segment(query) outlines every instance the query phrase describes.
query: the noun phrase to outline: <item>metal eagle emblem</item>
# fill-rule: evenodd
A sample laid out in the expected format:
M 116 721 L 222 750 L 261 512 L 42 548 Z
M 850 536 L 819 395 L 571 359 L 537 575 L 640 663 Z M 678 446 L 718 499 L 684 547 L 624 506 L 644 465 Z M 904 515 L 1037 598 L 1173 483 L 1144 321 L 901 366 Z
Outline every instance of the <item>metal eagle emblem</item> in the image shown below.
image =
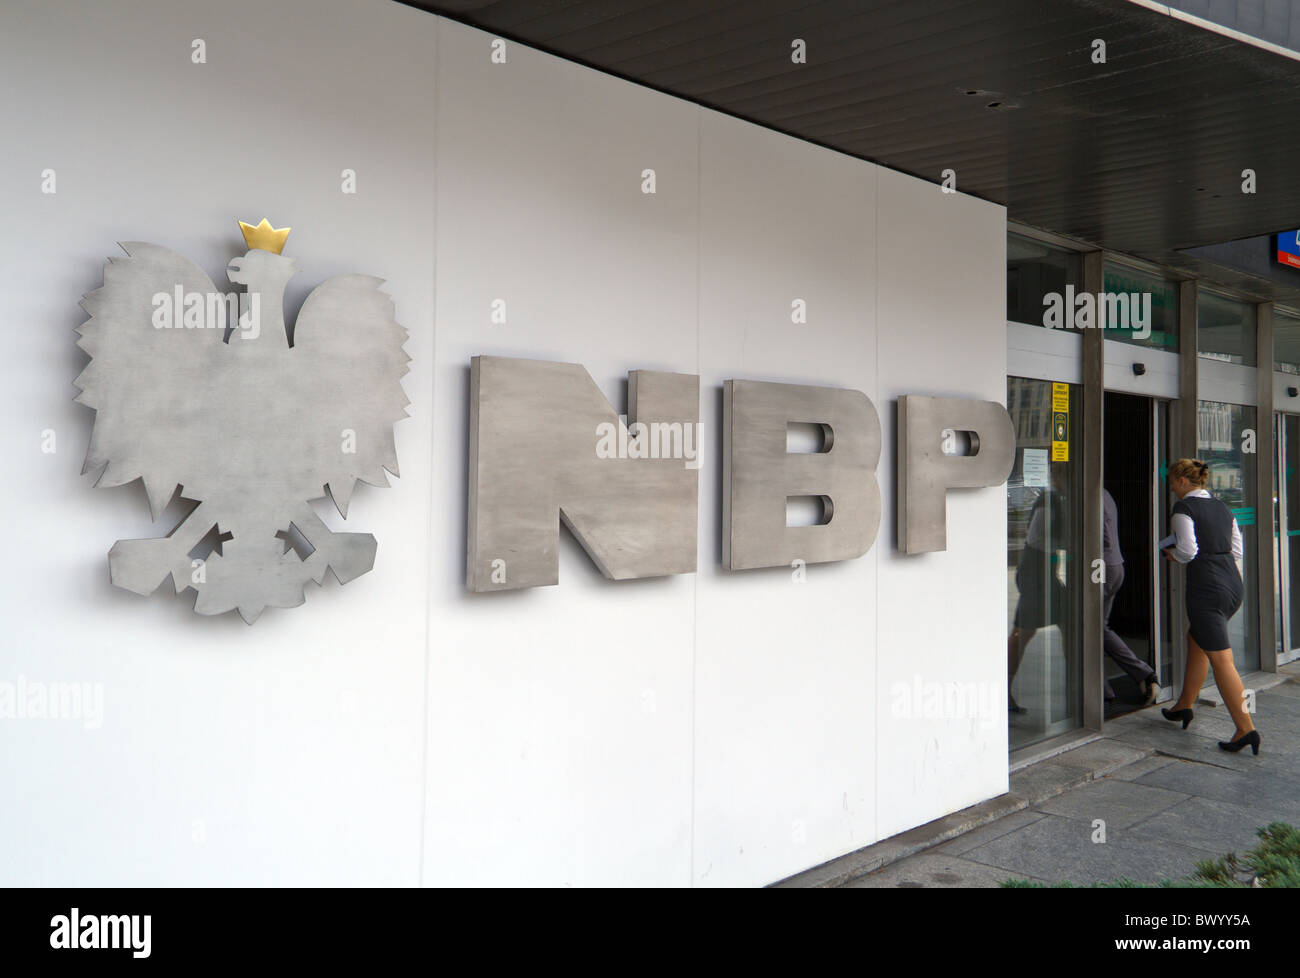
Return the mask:
M 264 220 L 256 227 L 240 222 L 249 250 L 228 264 L 227 278 L 245 290 L 221 294 L 199 266 L 168 248 L 140 242 L 121 243 L 127 257 L 107 259 L 103 286 L 83 296 L 81 304 L 90 318 L 78 328 L 78 344 L 92 359 L 77 379 L 78 401 L 96 411 L 83 474 L 102 469 L 96 487 L 114 487 L 142 479 L 155 522 L 176 494 L 194 506 L 164 537 L 117 541 L 108 554 L 112 584 L 143 595 L 152 594 L 170 575 L 176 591 L 195 589 L 194 611 L 211 616 L 235 609 L 251 625 L 266 607 L 300 606 L 308 579 L 322 585 L 327 569 L 343 584 L 373 568 L 377 542 L 372 534 L 332 532 L 308 502 L 328 495 L 344 518 L 357 480 L 387 487 L 386 471 L 399 475 L 393 431 L 409 403 L 400 384 L 410 359 L 402 348 L 408 334 L 394 319 L 394 305 L 376 277 L 354 274 L 330 277 L 308 295 L 291 329 L 285 325 L 284 288 L 297 269 L 293 260 L 280 254 L 290 229 L 274 229 Z

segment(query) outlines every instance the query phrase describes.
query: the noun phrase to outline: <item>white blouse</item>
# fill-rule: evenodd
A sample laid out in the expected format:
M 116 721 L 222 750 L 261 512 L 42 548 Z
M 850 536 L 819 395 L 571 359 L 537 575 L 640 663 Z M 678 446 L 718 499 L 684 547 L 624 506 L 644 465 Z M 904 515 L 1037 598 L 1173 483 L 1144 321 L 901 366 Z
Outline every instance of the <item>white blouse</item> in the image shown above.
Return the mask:
M 1177 541 L 1172 551 L 1175 560 L 1181 563 L 1187 563 L 1194 559 L 1198 552 L 1193 519 L 1186 513 L 1173 513 L 1170 524 Z M 1244 553 L 1242 537 L 1235 517 L 1232 523 L 1232 534 L 1231 551 L 1234 561 L 1241 560 Z M 1212 498 L 1210 493 L 1204 489 L 1195 489 L 1187 493 L 1185 497 Z

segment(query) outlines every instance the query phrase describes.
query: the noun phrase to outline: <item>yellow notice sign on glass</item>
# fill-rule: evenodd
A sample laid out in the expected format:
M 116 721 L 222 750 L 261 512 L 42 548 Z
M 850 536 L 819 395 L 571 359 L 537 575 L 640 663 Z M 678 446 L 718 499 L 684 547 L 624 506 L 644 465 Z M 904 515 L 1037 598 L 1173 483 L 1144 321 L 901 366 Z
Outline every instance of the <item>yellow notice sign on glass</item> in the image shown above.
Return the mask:
M 1052 394 L 1052 438 L 1051 461 L 1068 462 L 1069 458 L 1068 442 L 1069 438 L 1069 385 L 1064 383 L 1053 383 Z
M 1069 413 L 1069 385 L 1064 383 L 1056 383 L 1054 382 L 1052 386 L 1052 407 L 1053 413 Z

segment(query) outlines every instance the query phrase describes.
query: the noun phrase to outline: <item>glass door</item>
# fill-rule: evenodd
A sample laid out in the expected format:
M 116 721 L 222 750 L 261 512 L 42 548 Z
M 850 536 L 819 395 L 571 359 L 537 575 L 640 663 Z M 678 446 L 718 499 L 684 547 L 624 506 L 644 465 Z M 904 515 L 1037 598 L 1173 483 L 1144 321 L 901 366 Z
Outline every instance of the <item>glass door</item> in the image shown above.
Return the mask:
M 1255 447 L 1256 407 L 1211 401 L 1198 401 L 1197 448 L 1199 458 L 1208 463 L 1210 472 L 1206 487 L 1211 494 L 1228 505 L 1236 519 L 1242 535 L 1244 552 L 1242 566 L 1245 595 L 1241 609 L 1229 622 L 1229 636 L 1237 669 L 1242 674 L 1259 670 L 1258 597 L 1257 548 L 1260 544 L 1255 506 L 1255 481 L 1257 474 Z
M 1016 464 L 1007 484 L 1008 540 L 1008 669 L 1009 747 L 1014 750 L 1082 726 L 1082 597 L 1089 570 L 1082 543 L 1082 444 L 1078 434 L 1082 387 L 1026 378 L 1008 377 L 1007 405 L 1017 432 Z
M 1279 614 L 1279 664 L 1300 658 L 1300 590 L 1300 482 L 1296 479 L 1300 468 L 1300 415 L 1278 413 L 1275 422 L 1275 433 L 1278 456 L 1276 461 L 1274 482 L 1275 512 L 1274 520 L 1276 545 L 1274 550 Z
M 1102 554 L 1108 563 L 1107 575 L 1116 574 L 1117 580 L 1107 580 L 1103 596 L 1104 636 L 1103 669 L 1107 719 L 1143 705 L 1146 670 L 1132 660 L 1154 669 L 1162 686 L 1166 685 L 1170 669 L 1170 626 L 1169 571 L 1156 546 L 1168 521 L 1168 505 L 1163 485 L 1167 470 L 1169 403 L 1146 396 L 1110 390 L 1104 392 L 1103 487 L 1109 498 L 1105 510 L 1114 514 L 1112 549 Z

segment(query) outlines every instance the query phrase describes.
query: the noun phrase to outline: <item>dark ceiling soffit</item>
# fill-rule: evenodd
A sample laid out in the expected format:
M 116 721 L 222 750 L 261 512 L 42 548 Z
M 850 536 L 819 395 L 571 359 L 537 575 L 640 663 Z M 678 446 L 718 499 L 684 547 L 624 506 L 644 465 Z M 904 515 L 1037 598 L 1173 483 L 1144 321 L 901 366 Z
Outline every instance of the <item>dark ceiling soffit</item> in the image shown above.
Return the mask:
M 836 144 L 809 137 L 759 118 L 734 111 L 704 99 L 649 82 L 641 78 L 614 69 L 508 30 L 502 30 L 474 18 L 471 12 L 486 6 L 479 0 L 464 0 L 460 2 L 422 2 L 418 0 L 394 0 L 394 2 L 445 18 L 555 57 L 683 101 L 687 101 L 728 116 L 835 152 L 882 166 L 937 185 L 937 180 L 895 166 L 863 154 L 851 152 Z M 998 204 L 1005 203 L 964 189 L 963 194 Z
M 1214 205 L 1206 188 L 1193 185 L 1210 182 L 1188 164 L 1162 182 L 1163 197 L 1153 198 L 1150 183 L 1135 182 L 1124 175 L 1145 165 L 1158 166 L 1168 162 L 1169 147 L 1160 163 L 1150 163 L 1150 154 L 1124 155 L 1122 150 L 1092 169 L 1069 169 L 1077 154 L 1062 140 L 1058 155 L 1036 156 L 1025 166 L 1010 143 L 1014 139 L 1070 130 L 1076 145 L 1079 131 L 1067 129 L 1074 123 L 1059 121 L 1060 109 L 1078 108 L 1076 103 L 1049 104 L 1045 98 L 1037 116 L 1026 124 L 1023 136 L 1009 126 L 1017 112 L 997 112 L 988 123 L 1009 127 L 994 137 L 991 157 L 984 147 L 952 152 L 953 166 L 996 171 L 1019 170 L 1014 177 L 1006 177 L 1000 189 L 958 184 L 963 193 L 1008 207 L 1008 220 L 1058 233 L 1089 245 L 1135 256 L 1195 275 L 1220 281 L 1226 276 L 1236 281 L 1241 275 L 1224 266 L 1188 255 L 1184 249 L 1199 243 L 1259 235 L 1300 226 L 1300 184 L 1272 207 L 1262 208 L 1259 201 Z M 1067 72 L 1053 76 L 1054 61 L 1042 48 L 1043 38 L 1032 33 L 1074 19 L 1062 36 L 1049 35 L 1050 43 L 1065 42 L 1078 46 L 1079 20 L 1089 24 L 1118 22 L 1147 43 L 1153 39 L 1159 55 L 1169 54 L 1169 63 L 1190 57 L 1224 57 L 1219 69 L 1239 78 L 1246 71 L 1254 85 L 1271 84 L 1275 90 L 1295 93 L 1277 98 L 1300 116 L 1300 63 L 1122 0 L 1034 0 L 1037 28 L 1016 20 L 995 22 L 1037 44 L 1033 76 L 1018 80 L 1066 90 L 1079 82 Z M 592 0 L 545 3 L 526 0 L 431 2 L 427 0 L 395 0 L 629 82 L 837 152 L 935 183 L 935 173 L 899 164 L 898 157 L 929 153 L 925 146 L 906 146 L 934 135 L 919 128 L 888 137 L 899 145 L 898 151 L 886 150 L 894 161 L 871 155 L 696 95 L 685 87 L 673 88 L 612 68 L 575 50 L 567 50 L 529 35 L 546 33 L 540 23 L 551 17 L 581 18 L 598 7 Z M 1080 122 L 1080 126 L 1110 124 L 1110 139 L 1130 137 L 1134 121 L 1140 125 L 1163 125 L 1175 118 L 1180 129 L 1184 121 L 1178 112 L 1192 102 L 1175 105 L 1160 103 L 1161 117 L 1143 124 L 1142 105 L 1133 120 L 1124 114 L 1125 102 L 1109 118 L 1097 114 Z M 977 5 L 964 0 L 912 0 L 911 9 L 921 9 L 926 2 L 954 11 L 1006 17 L 1009 12 L 1031 9 L 1013 0 L 983 0 Z M 583 30 L 596 29 L 607 33 L 598 47 L 635 42 L 640 35 L 618 34 L 618 13 L 605 18 L 590 17 Z M 778 95 L 787 94 L 781 78 L 727 85 L 732 92 L 739 90 L 737 100 L 770 97 L 774 84 Z M 993 74 L 1028 70 L 1021 63 L 1025 48 L 1006 49 L 993 54 Z M 758 3 L 752 7 L 699 5 L 700 14 L 735 16 L 737 28 L 746 26 L 743 19 L 748 9 L 779 9 L 780 5 Z M 1200 117 L 1213 147 L 1214 127 L 1231 126 L 1240 113 L 1229 110 Z M 1141 92 L 1141 96 L 1189 95 L 1187 73 L 1166 79 L 1166 90 Z M 1265 143 L 1294 138 L 1300 156 L 1300 129 L 1273 129 L 1262 138 Z M 1292 291 L 1275 283 L 1249 277 L 1245 282 L 1256 292 Z M 1096 217 L 1102 210 L 1127 214 L 1108 225 Z M 644 17 L 649 5 L 628 4 L 628 15 Z M 1042 188 L 1063 181 L 1071 184 L 1069 195 Z M 846 10 L 867 16 L 869 4 L 846 4 Z M 673 46 L 687 46 L 700 40 L 698 35 Z M 714 26 L 712 36 L 725 37 L 728 33 Z M 1201 213 L 1189 219 L 1184 214 L 1199 209 Z M 815 1 L 803 7 L 828 7 Z M 1252 137 L 1249 148 L 1253 150 L 1260 144 Z M 767 91 L 752 96 L 756 85 Z M 673 8 L 671 1 L 655 7 Z M 1241 217 L 1245 209 L 1255 217 Z M 1248 104 L 1253 95 L 1241 96 Z

